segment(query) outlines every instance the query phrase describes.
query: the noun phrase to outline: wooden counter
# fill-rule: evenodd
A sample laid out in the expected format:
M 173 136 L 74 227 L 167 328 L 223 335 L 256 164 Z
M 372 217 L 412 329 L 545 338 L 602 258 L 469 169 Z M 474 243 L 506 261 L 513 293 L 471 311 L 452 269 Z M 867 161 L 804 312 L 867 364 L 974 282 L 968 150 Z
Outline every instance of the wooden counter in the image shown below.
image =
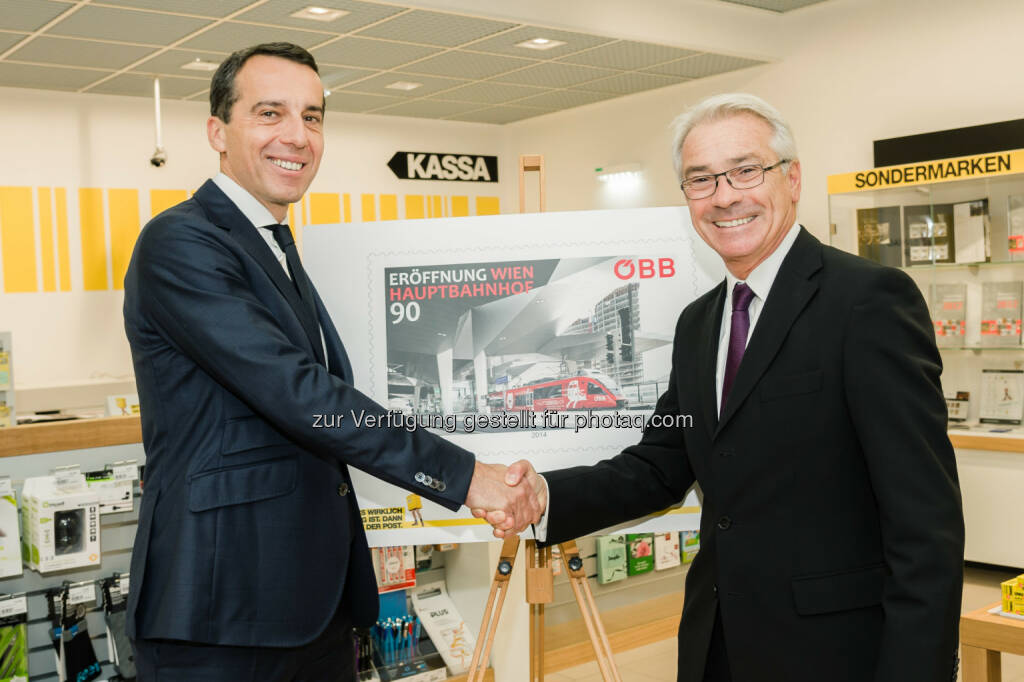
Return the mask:
M 967 431 L 953 431 L 948 434 L 954 448 L 961 449 L 982 450 L 1006 452 L 1024 452 L 1024 437 L 1005 436 Z
M 1001 652 L 1019 655 L 1024 655 L 1024 621 L 988 613 L 988 610 L 1000 604 L 996 603 L 962 615 L 960 619 L 960 636 L 962 651 L 963 682 L 1001 682 Z
M 24 425 L 0 429 L 0 457 L 5 457 L 137 443 L 142 441 L 140 416 L 132 415 Z

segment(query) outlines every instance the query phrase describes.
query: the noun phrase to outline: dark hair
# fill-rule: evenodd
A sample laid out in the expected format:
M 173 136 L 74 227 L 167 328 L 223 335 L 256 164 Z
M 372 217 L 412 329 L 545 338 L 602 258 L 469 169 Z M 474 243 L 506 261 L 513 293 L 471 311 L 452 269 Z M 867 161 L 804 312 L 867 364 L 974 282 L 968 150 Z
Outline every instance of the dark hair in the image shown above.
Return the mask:
M 263 55 L 282 58 L 307 66 L 317 73 L 319 72 L 315 59 L 307 50 L 300 46 L 286 42 L 262 43 L 234 52 L 219 65 L 212 79 L 209 96 L 211 114 L 228 124 L 230 117 L 230 110 L 238 99 L 238 94 L 235 88 L 235 79 L 245 62 L 256 55 Z

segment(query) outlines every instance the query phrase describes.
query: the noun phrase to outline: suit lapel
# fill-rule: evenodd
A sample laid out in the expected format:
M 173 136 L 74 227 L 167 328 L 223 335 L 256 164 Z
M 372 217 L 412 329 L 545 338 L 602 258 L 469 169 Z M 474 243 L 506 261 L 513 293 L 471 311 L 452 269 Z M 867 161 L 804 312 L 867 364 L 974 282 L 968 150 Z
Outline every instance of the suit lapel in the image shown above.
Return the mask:
M 237 207 L 216 185 L 212 180 L 208 180 L 197 191 L 194 197 L 204 208 L 210 220 L 219 227 L 228 231 L 232 237 L 262 268 L 288 303 L 305 331 L 314 357 L 319 357 L 320 353 L 315 350 L 321 343 L 319 328 L 316 320 L 310 319 L 309 308 L 303 305 L 296 288 L 275 257 L 265 241 Z
M 354 378 L 352 368 L 346 351 L 338 333 L 320 297 L 311 283 L 318 313 L 324 333 L 324 337 L 331 373 L 337 376 L 349 384 L 354 384 Z
M 789 253 L 783 261 L 747 346 L 725 406 L 720 416 L 715 433 L 716 437 L 748 397 L 778 352 L 794 322 L 818 289 L 817 282 L 809 280 L 810 276 L 821 267 L 821 244 L 802 227 Z
M 712 437 L 718 422 L 716 380 L 717 358 L 720 332 L 726 289 L 724 280 L 714 291 L 713 295 L 708 299 L 710 308 L 703 316 L 704 321 L 700 336 L 697 364 L 697 383 L 699 394 L 699 401 L 704 423 L 708 431 L 708 435 Z

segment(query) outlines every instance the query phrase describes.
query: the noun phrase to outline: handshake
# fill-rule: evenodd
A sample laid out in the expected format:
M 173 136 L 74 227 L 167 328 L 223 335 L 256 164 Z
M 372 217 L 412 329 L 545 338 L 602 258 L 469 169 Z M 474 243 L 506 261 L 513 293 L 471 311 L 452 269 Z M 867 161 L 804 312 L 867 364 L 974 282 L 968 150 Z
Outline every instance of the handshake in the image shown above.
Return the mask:
M 487 464 L 477 461 L 465 502 L 476 518 L 484 518 L 493 528 L 493 535 L 498 538 L 505 538 L 507 534 L 522 532 L 530 525 L 539 521 L 547 507 L 547 485 L 527 460 L 520 460 L 508 467 L 498 464 Z

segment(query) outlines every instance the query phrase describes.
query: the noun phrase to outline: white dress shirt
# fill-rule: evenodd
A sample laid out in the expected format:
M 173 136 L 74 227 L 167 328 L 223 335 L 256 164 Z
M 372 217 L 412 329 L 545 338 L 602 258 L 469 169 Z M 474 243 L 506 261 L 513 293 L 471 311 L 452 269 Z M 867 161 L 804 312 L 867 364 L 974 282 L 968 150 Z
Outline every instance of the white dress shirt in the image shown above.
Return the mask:
M 722 389 L 731 327 L 732 303 L 732 293 L 736 283 L 742 281 L 750 287 L 754 294 L 748 309 L 749 321 L 748 333 L 745 346 L 751 335 L 783 261 L 791 249 L 800 231 L 799 223 L 795 223 L 789 230 L 777 248 L 749 274 L 746 280 L 739 280 L 730 272 L 726 272 L 726 294 L 720 331 L 718 351 L 716 362 L 716 409 L 720 410 Z M 540 541 L 546 540 L 550 497 L 548 497 L 545 512 L 534 528 L 535 538 Z M 545 486 L 547 481 L 541 476 Z
M 236 206 L 249 221 L 264 240 L 283 269 L 287 277 L 291 280 L 291 275 L 288 268 L 285 254 L 275 239 L 271 230 L 260 228 L 279 223 L 263 204 L 226 174 L 220 172 L 211 179 L 218 187 Z M 318 320 L 325 366 L 328 364 L 325 339 L 322 327 Z

